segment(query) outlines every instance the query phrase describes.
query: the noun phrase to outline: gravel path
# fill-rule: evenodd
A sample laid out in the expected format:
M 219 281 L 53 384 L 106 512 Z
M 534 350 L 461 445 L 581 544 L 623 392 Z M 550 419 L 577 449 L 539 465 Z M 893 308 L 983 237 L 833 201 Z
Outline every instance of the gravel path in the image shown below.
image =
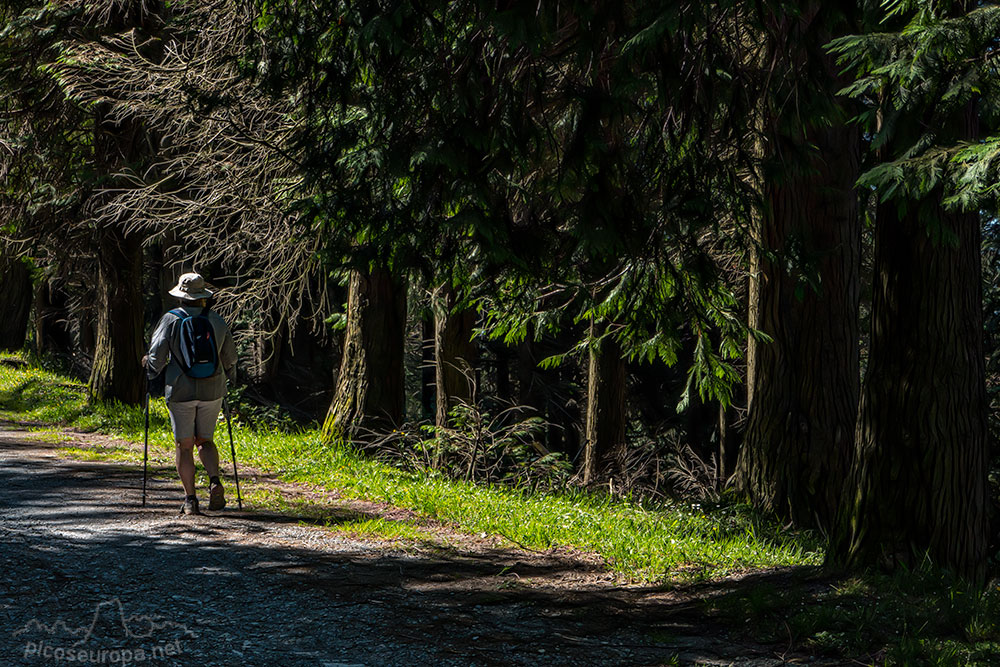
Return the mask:
M 83 664 L 347 666 L 416 665 L 653 665 L 657 664 L 762 665 L 781 664 L 769 647 L 742 646 L 688 616 L 689 602 L 661 589 L 615 586 L 595 562 L 569 555 L 550 555 L 502 548 L 492 539 L 449 547 L 411 546 L 358 539 L 274 513 L 227 510 L 198 517 L 179 516 L 179 483 L 167 474 L 151 480 L 148 507 L 140 508 L 141 471 L 130 465 L 60 458 L 55 446 L 29 438 L 14 425 L 0 427 L 0 665 L 68 665 Z

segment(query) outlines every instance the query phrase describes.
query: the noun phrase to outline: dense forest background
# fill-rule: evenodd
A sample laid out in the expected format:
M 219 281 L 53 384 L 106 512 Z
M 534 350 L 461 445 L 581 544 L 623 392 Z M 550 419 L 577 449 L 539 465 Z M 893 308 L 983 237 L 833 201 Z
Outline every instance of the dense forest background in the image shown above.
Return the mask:
M 984 579 L 998 553 L 996 411 L 1000 357 L 1000 228 L 996 221 L 998 75 L 994 61 L 1000 7 L 972 2 L 485 2 L 299 1 L 5 0 L 0 4 L 0 208 L 3 224 L 1 345 L 58 360 L 86 379 L 92 400 L 137 404 L 145 392 L 138 359 L 179 273 L 196 269 L 220 290 L 213 306 L 232 322 L 241 342 L 242 418 L 322 424 L 322 447 L 349 443 L 374 454 L 480 481 L 532 485 L 579 484 L 642 497 L 736 493 L 793 525 L 823 531 L 831 566 L 899 568 L 928 560 L 972 579 Z

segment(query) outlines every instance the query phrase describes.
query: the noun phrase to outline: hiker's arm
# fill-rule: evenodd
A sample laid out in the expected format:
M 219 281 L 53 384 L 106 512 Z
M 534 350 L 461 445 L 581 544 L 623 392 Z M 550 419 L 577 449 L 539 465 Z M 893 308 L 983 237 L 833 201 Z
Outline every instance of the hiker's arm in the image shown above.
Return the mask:
M 236 377 L 237 353 L 233 337 L 231 332 L 226 326 L 226 331 L 223 339 L 223 343 L 220 352 L 220 360 L 228 380 L 235 383 Z
M 162 317 L 155 328 L 151 338 L 150 348 L 147 357 L 147 373 L 149 377 L 154 377 L 162 371 L 169 361 L 169 348 L 171 325 L 173 318 L 167 314 Z

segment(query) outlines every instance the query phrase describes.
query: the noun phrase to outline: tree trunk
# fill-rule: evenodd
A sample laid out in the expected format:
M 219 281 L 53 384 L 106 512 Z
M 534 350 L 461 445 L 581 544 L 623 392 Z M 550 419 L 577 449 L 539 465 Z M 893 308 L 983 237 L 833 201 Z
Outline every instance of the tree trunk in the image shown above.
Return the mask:
M 496 395 L 500 402 L 505 405 L 510 404 L 513 399 L 512 385 L 510 374 L 510 349 L 503 343 L 499 341 L 491 347 L 494 353 L 495 363 L 495 387 Z
M 586 420 L 586 435 L 583 468 L 583 483 L 588 485 L 612 474 L 624 450 L 626 429 L 625 395 L 626 385 L 626 366 L 620 347 L 611 336 L 606 336 L 589 350 L 588 393 Z
M 987 496 L 987 407 L 982 341 L 980 227 L 977 214 L 946 214 L 938 208 L 938 221 L 928 224 L 926 216 L 933 203 L 914 205 L 901 217 L 894 202 L 878 207 L 877 216 L 871 346 L 857 429 L 858 452 L 853 466 L 846 511 L 828 552 L 830 562 L 851 567 L 917 565 L 927 556 L 936 564 L 978 581 L 985 573 L 988 539 Z M 938 224 L 957 238 L 957 245 L 935 238 Z
M 259 386 L 272 384 L 277 381 L 282 361 L 282 356 L 288 337 L 288 324 L 276 307 L 268 314 L 261 314 L 262 320 L 253 342 L 253 368 L 252 375 L 254 383 Z
M 421 321 L 421 418 L 429 420 L 435 416 L 436 410 L 436 367 L 434 358 L 435 336 L 435 324 L 433 315 L 426 310 Z
M 4 305 L 5 316 L 0 327 L 0 349 L 8 351 L 17 351 L 22 349 L 25 343 L 29 316 L 33 297 L 31 276 L 27 266 L 22 260 L 6 257 L 0 260 L 0 300 Z
M 101 231 L 97 261 L 95 352 L 88 387 L 89 398 L 98 401 L 116 400 L 129 405 L 141 403 L 143 383 L 140 361 L 144 347 L 143 326 L 144 304 L 142 289 L 142 249 L 140 239 L 135 235 L 127 235 L 115 226 Z
M 80 352 L 92 362 L 94 356 L 96 344 L 96 338 L 94 318 L 94 310 L 91 304 L 80 309 L 75 312 L 79 332 L 78 339 L 78 344 Z
M 404 379 L 404 353 L 406 326 L 406 287 L 386 269 L 377 269 L 371 272 L 353 271 L 349 283 L 347 322 L 342 359 L 335 394 L 323 426 L 323 441 L 329 443 L 353 439 L 362 433 L 385 431 L 399 425 L 403 421 L 405 402 Z
M 478 360 L 478 348 L 472 337 L 478 314 L 474 310 L 466 309 L 453 312 L 459 297 L 453 288 L 442 287 L 435 291 L 435 331 L 434 340 L 436 383 L 436 426 L 441 427 L 449 426 L 449 411 L 460 402 L 468 403 L 474 398 L 476 379 L 473 374 Z
M 801 526 L 829 527 L 836 512 L 851 456 L 859 390 L 858 309 L 859 305 L 860 223 L 854 183 L 858 172 L 858 136 L 855 128 L 836 128 L 812 134 L 820 149 L 811 174 L 766 187 L 769 208 L 762 228 L 764 245 L 782 257 L 800 253 L 800 260 L 815 263 L 815 282 L 785 271 L 782 260 L 760 259 L 761 272 L 751 287 L 756 290 L 757 320 L 750 325 L 771 337 L 771 342 L 752 340 L 753 367 L 748 420 L 737 473 L 737 485 L 759 506 Z
M 535 349 L 536 345 L 532 337 L 534 332 L 529 328 L 528 334 L 524 340 L 517 345 L 517 365 L 518 403 L 523 406 L 527 406 L 534 409 L 541 416 L 546 416 L 545 400 L 541 387 L 540 370 L 537 365 L 540 358 Z
M 34 308 L 35 352 L 40 356 L 47 354 L 69 354 L 72 350 L 72 336 L 68 325 L 69 319 L 65 294 L 49 280 L 43 279 L 35 287 Z
M 732 406 L 727 407 L 720 403 L 718 407 L 718 441 L 716 465 L 717 477 L 720 489 L 726 488 L 730 478 L 734 475 L 742 443 L 742 434 L 738 427 L 738 411 Z
M 160 308 L 158 312 L 162 313 L 176 306 L 176 298 L 169 295 L 169 290 L 175 286 L 180 276 L 186 272 L 181 261 L 184 251 L 174 232 L 168 231 L 161 238 L 159 243 L 160 249 L 160 263 L 157 277 L 159 282 L 157 293 L 160 301 Z
M 140 362 L 144 349 L 145 313 L 142 236 L 137 231 L 127 232 L 130 220 L 119 218 L 120 213 L 102 210 L 103 200 L 111 195 L 107 191 L 98 188 L 87 205 L 106 219 L 97 221 L 96 239 L 95 332 L 93 361 L 88 386 L 88 396 L 95 401 L 118 401 L 130 405 L 140 404 L 145 383 Z M 100 103 L 95 110 L 93 157 L 95 172 L 106 179 L 109 191 L 129 187 L 118 174 L 128 170 L 142 173 L 143 165 L 156 150 L 155 139 L 137 118 L 121 119 L 115 116 L 109 103 Z M 137 30 L 156 26 L 163 8 L 156 3 L 149 4 L 130 2 L 115 7 L 106 15 L 107 25 Z M 157 40 L 147 40 L 144 56 L 156 60 Z
M 763 188 L 765 207 L 759 230 L 763 252 L 754 250 L 756 273 L 751 282 L 750 326 L 770 336 L 770 343 L 751 339 L 748 372 L 748 420 L 736 473 L 736 486 L 760 507 L 800 526 L 818 526 L 829 530 L 836 515 L 851 458 L 859 392 L 858 324 L 861 226 L 855 184 L 859 171 L 860 136 L 857 127 L 847 125 L 845 116 L 830 127 L 806 128 L 803 133 L 788 133 L 781 118 L 771 119 L 771 163 L 781 165 L 780 175 L 766 179 Z M 828 54 L 809 54 L 804 47 L 790 66 L 803 67 L 810 61 L 825 68 L 831 87 L 841 86 L 833 59 Z M 791 19 L 786 29 L 801 40 L 810 35 L 825 45 L 831 33 L 809 29 L 803 22 Z M 802 146 L 815 146 L 807 156 L 795 155 L 807 151 Z

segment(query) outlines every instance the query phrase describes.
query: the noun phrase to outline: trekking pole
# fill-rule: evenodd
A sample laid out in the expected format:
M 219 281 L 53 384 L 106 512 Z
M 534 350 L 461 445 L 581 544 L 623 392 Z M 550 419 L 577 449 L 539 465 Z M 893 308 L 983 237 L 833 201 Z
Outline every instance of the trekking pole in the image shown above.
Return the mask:
M 145 405 L 144 410 L 145 416 L 144 453 L 143 487 L 142 490 L 142 507 L 146 507 L 147 470 L 148 472 L 148 451 L 149 429 L 149 413 L 150 395 L 148 387 L 148 379 L 147 382 L 147 389 L 145 397 Z
M 240 490 L 236 456 L 232 430 L 231 421 L 230 410 L 228 398 L 224 398 L 223 406 L 226 417 L 227 425 L 231 446 L 231 451 L 233 463 L 237 494 L 238 504 L 240 510 L 242 510 L 242 504 Z

